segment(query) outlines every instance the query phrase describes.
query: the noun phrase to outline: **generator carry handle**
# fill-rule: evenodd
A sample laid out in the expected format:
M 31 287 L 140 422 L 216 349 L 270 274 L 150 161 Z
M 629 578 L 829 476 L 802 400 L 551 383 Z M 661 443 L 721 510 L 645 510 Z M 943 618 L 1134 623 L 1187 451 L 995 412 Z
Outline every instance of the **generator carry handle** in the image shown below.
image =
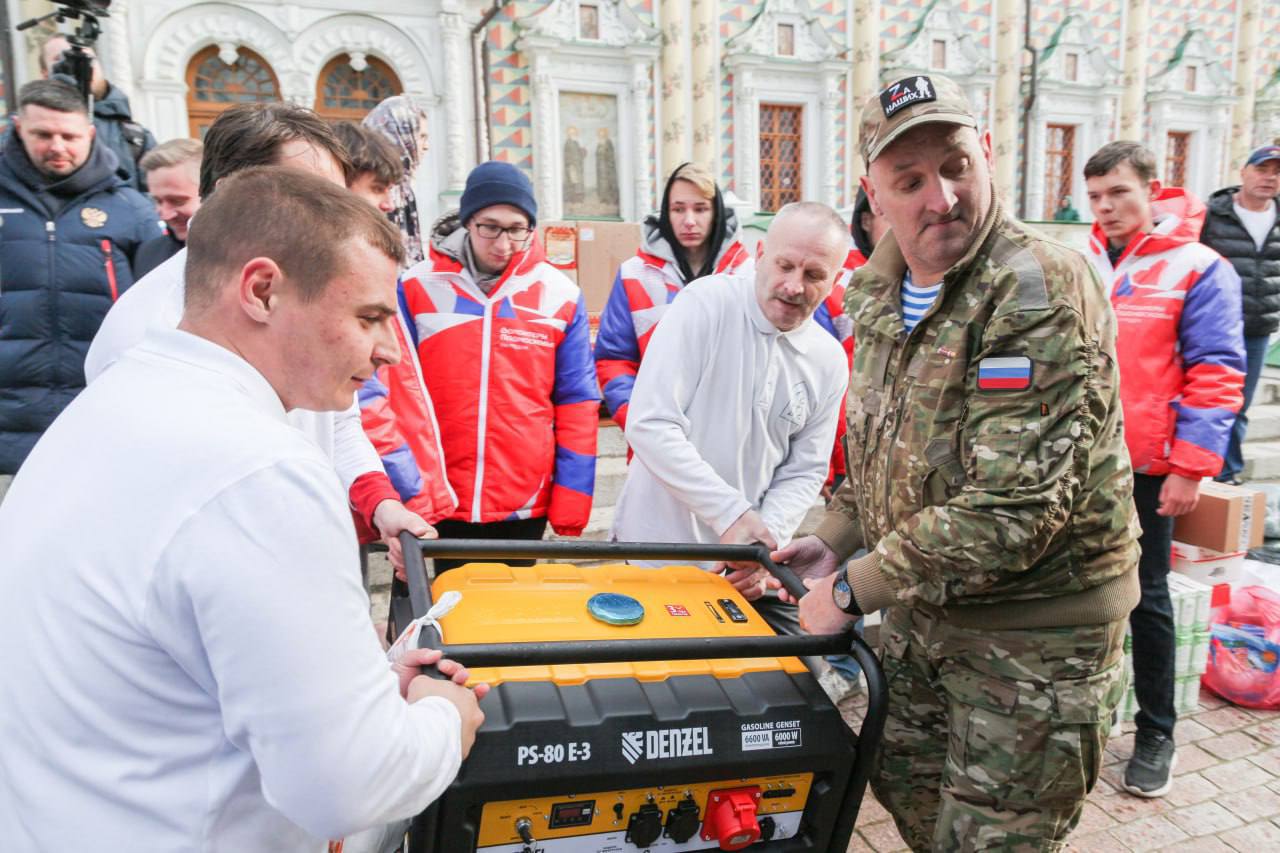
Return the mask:
M 444 645 L 434 627 L 423 630 L 418 647 L 437 648 L 469 668 L 489 667 L 849 654 L 857 661 L 867 679 L 867 708 L 860 728 L 851 777 L 832 838 L 844 841 L 831 847 L 828 853 L 842 853 L 851 837 L 885 724 L 888 707 L 887 683 L 878 658 L 861 637 L 851 629 L 832 635 L 725 637 L 669 639 L 608 640 Z M 809 591 L 790 568 L 773 562 L 765 545 L 724 545 L 515 540 L 419 540 L 409 532 L 400 533 L 413 617 L 425 614 L 433 602 L 424 555 L 449 559 L 480 558 L 530 558 L 625 559 L 757 562 L 780 580 L 783 586 L 798 599 Z M 425 674 L 442 677 L 434 667 L 423 667 Z

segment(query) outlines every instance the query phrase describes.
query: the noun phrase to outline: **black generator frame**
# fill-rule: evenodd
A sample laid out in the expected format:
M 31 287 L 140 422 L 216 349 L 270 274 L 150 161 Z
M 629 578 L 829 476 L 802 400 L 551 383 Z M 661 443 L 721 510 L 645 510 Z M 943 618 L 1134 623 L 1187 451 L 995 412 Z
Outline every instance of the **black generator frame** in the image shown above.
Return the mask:
M 861 726 L 857 731 L 854 764 L 827 853 L 844 853 L 855 826 L 885 722 L 888 704 L 887 687 L 880 661 L 863 639 L 852 630 L 830 635 L 679 638 L 510 643 L 443 644 L 435 627 L 428 627 L 421 632 L 418 647 L 443 650 L 445 656 L 471 668 L 489 667 L 800 656 L 850 654 L 860 664 L 867 681 L 867 707 Z M 644 560 L 755 562 L 767 570 L 793 597 L 800 598 L 809 591 L 789 566 L 773 562 L 767 546 L 540 540 L 419 539 L 406 532 L 400 534 L 407 583 L 394 580 L 388 616 L 390 637 L 398 636 L 411 620 L 422 616 L 432 607 L 431 580 L 435 577 L 424 558 L 495 560 L 507 559 Z M 414 819 L 404 853 L 445 853 L 431 848 L 438 831 L 438 801 Z M 443 678 L 434 667 L 424 667 L 425 674 Z M 773 843 L 751 846 L 762 851 L 776 848 Z

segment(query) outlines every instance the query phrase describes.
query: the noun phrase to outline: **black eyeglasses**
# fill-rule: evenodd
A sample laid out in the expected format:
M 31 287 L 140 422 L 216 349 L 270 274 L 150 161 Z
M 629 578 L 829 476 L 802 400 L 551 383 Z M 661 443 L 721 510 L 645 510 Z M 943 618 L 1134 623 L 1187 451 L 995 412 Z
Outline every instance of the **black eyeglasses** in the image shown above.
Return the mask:
M 485 222 L 475 222 L 474 226 L 479 234 L 487 239 L 496 239 L 505 233 L 513 243 L 523 243 L 533 231 L 528 226 L 518 225 L 505 228 L 497 224 Z

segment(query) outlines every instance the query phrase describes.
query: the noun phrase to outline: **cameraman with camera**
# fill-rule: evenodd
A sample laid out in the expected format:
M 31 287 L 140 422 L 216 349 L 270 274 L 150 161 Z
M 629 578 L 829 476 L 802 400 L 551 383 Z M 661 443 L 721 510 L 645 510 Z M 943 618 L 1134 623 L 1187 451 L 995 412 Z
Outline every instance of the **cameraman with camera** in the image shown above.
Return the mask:
M 112 150 L 118 159 L 120 168 L 127 174 L 126 185 L 143 192 L 147 192 L 145 173 L 139 166 L 139 160 L 156 145 L 156 140 L 149 130 L 133 120 L 128 97 L 105 78 L 100 63 L 90 46 L 83 49 L 90 58 L 92 73 L 90 86 L 93 97 L 93 123 L 98 143 Z M 71 44 L 65 35 L 55 33 L 42 44 L 39 58 L 41 73 L 46 78 L 55 77 L 74 84 L 74 71 L 64 62 L 64 54 L 70 50 Z

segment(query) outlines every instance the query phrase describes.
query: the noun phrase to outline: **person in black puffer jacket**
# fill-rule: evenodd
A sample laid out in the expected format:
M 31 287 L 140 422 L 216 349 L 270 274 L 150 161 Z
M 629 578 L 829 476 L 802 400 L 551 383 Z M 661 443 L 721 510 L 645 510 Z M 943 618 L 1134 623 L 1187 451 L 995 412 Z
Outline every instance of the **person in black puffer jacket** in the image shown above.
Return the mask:
M 1200 240 L 1230 261 L 1241 279 L 1247 368 L 1243 407 L 1236 420 L 1218 481 L 1237 483 L 1244 464 L 1241 446 L 1247 430 L 1247 411 L 1260 376 L 1270 335 L 1280 328 L 1280 197 L 1280 145 L 1262 146 L 1252 153 L 1241 170 L 1242 185 L 1221 189 L 1209 197 L 1207 214 Z
M 0 154 L 0 475 L 14 474 L 44 431 L 85 385 L 84 358 L 89 344 L 114 300 L 134 282 L 130 263 L 139 244 L 160 233 L 153 205 L 116 175 L 116 155 L 95 141 L 86 105 L 75 88 L 59 81 L 37 80 L 20 90 L 18 116 Z

